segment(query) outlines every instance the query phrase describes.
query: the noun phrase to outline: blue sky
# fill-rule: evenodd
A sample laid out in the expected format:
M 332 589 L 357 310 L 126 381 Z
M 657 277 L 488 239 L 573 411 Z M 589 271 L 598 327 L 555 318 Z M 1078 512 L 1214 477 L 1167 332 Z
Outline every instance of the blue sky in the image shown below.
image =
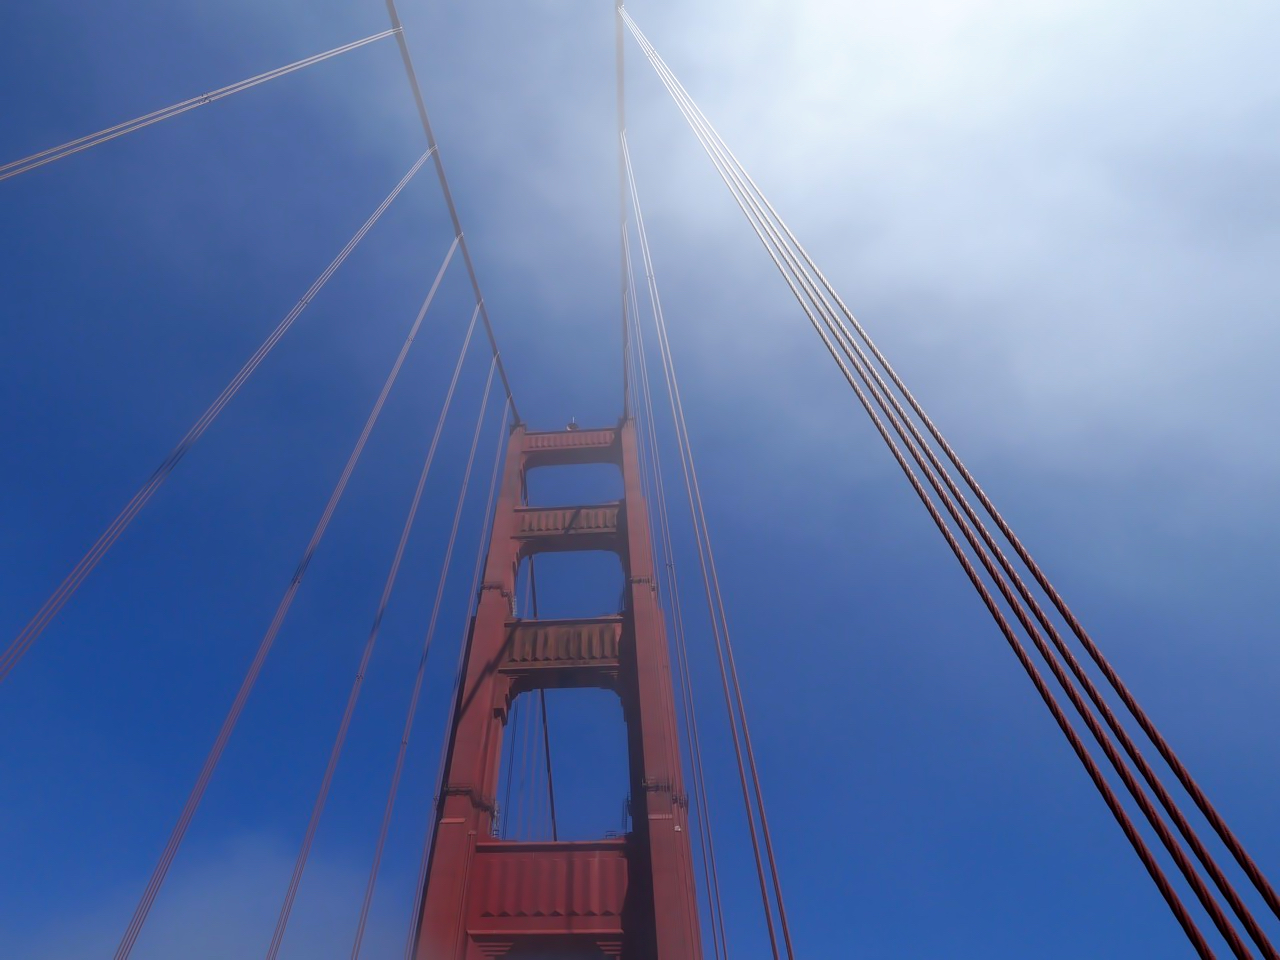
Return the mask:
M 1280 13 L 1269 4 L 635 2 L 631 11 L 947 432 L 1250 848 L 1273 877 L 1280 873 L 1276 752 Z M 933 957 L 1189 957 L 1189 947 L 662 90 L 631 46 L 629 132 L 721 568 L 800 956 Z M 394 45 L 385 41 L 0 185 L 0 622 L 14 636 L 97 534 L 424 149 Z M 0 690 L 0 955 L 59 960 L 100 957 L 112 950 L 375 395 L 448 245 L 447 220 L 430 169 L 423 170 Z M 467 234 L 523 413 L 535 427 L 612 420 L 618 412 L 612 22 L 607 3 L 406 4 L 403 14 Z M 466 279 L 451 271 L 137 949 L 138 958 L 251 956 L 264 949 L 468 315 Z M 54 2 L 0 12 L 1 162 L 385 28 L 381 4 L 153 4 L 125 9 Z M 283 956 L 345 956 L 442 554 L 486 360 L 477 350 L 428 493 L 306 878 Z M 377 901 L 367 956 L 399 949 L 422 839 L 483 497 L 471 501 Z M 725 731 L 708 719 L 709 758 L 735 958 L 765 957 Z M 566 767 L 556 788 L 587 817 L 616 801 L 589 766 Z M 717 709 L 704 625 L 691 622 L 704 716 Z M 589 758 L 607 756 L 616 716 L 578 744 Z M 600 603 L 609 585 L 577 568 L 583 595 L 562 602 Z

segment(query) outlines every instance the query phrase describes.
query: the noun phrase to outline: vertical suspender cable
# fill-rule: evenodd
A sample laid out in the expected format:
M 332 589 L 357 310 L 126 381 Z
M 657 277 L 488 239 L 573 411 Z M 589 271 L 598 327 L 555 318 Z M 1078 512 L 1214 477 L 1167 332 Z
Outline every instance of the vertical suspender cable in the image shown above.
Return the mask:
M 635 407 L 644 414 L 645 428 L 641 435 L 642 480 L 647 480 L 654 496 L 646 495 L 647 501 L 656 504 L 656 511 L 650 514 L 651 527 L 657 525 L 653 538 L 661 547 L 663 561 L 659 578 L 660 594 L 669 601 L 674 633 L 677 665 L 681 691 L 681 703 L 685 719 L 684 736 L 687 753 L 690 757 L 694 786 L 692 791 L 712 937 L 713 953 L 718 959 L 722 953 L 727 957 L 727 946 L 713 835 L 706 787 L 696 709 L 687 657 L 684 620 L 666 502 L 663 472 L 650 387 L 645 345 L 634 276 L 631 248 L 628 240 L 626 252 L 628 261 L 628 284 L 631 294 L 630 301 L 635 321 L 631 327 L 635 341 L 633 350 Z M 649 461 L 646 465 L 646 437 Z
M 506 782 L 500 816 L 501 836 L 505 839 L 511 839 L 510 827 L 511 819 L 510 813 L 515 764 L 515 746 L 522 713 L 522 702 L 517 698 L 509 713 L 504 735 L 507 741 Z
M 0 682 L 2 682 L 138 514 L 142 510 L 186 454 L 201 437 L 262 362 L 425 162 L 431 151 L 427 151 L 418 160 L 262 344 L 122 510 L 12 643 L 0 657 Z
M 539 700 L 542 729 L 542 739 L 545 762 L 545 772 L 547 780 L 547 795 L 549 807 L 549 816 L 552 841 L 558 841 L 558 829 L 556 815 L 554 787 L 552 777 L 552 764 L 550 750 L 549 728 L 545 693 L 545 689 L 539 689 Z
M 261 643 L 184 807 L 115 954 L 115 960 L 125 960 L 129 956 L 180 845 L 257 680 L 263 665 L 281 628 L 317 548 L 323 537 L 416 336 L 436 289 L 433 285 L 411 328 L 352 451 Z
M 794 955 L 759 779 L 726 619 L 694 464 L 659 298 L 656 289 L 656 280 L 650 278 L 649 291 L 652 299 L 660 350 L 689 502 L 704 580 L 731 727 L 754 847 L 756 829 L 746 782 L 749 773 L 767 860 L 785 948 L 789 959 Z M 653 277 L 652 263 L 634 182 L 634 176 L 624 138 L 624 154 L 632 192 L 632 204 L 637 213 L 637 229 L 647 276 Z M 777 951 L 772 915 L 762 873 L 760 879 L 766 903 L 766 919 L 775 956 Z M 743 765 L 739 736 L 746 755 L 746 770 Z M 759 870 L 759 853 L 757 848 L 757 864 Z M 733 689 L 730 694 L 730 677 Z
M 543 744 L 547 782 L 547 793 L 552 840 L 558 842 L 558 834 L 549 730 L 545 687 L 538 690 L 543 739 Z M 531 554 L 529 558 L 529 584 L 530 610 L 532 618 L 536 620 L 538 615 L 536 580 L 534 570 L 534 558 Z
M 685 739 L 694 778 L 694 802 L 699 830 L 699 840 L 715 957 L 728 956 L 722 904 L 695 702 L 693 698 L 682 607 L 669 523 L 660 453 L 653 410 L 642 325 L 640 320 L 628 242 L 628 274 L 635 320 L 632 326 L 635 343 L 632 353 L 637 365 L 635 380 L 636 409 L 644 411 L 655 497 L 656 511 L 664 560 L 662 574 L 671 608 L 684 710 L 686 718 Z
M 268 960 L 275 960 L 279 952 L 309 854 L 325 805 L 362 687 L 364 678 L 397 577 L 431 468 L 478 318 L 478 309 L 473 311 L 419 477 L 357 670 L 304 837 L 267 954 Z M 436 281 L 437 286 L 443 276 L 443 269 Z M 456 239 L 450 250 L 456 249 Z

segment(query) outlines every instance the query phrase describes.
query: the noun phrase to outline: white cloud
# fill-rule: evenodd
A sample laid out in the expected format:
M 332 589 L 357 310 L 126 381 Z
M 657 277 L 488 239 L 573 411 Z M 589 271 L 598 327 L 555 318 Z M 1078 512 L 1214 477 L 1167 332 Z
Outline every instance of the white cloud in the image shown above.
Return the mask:
M 273 840 L 257 836 L 235 836 L 222 839 L 214 856 L 190 851 L 177 863 L 132 954 L 133 960 L 218 960 L 262 955 L 269 944 L 293 863 L 293 853 Z M 313 857 L 304 878 L 280 956 L 285 957 L 348 956 L 367 874 L 355 866 Z M 46 927 L 7 947 L 13 960 L 95 960 L 112 955 L 133 911 L 142 880 L 133 887 L 103 896 L 97 903 L 68 904 L 64 913 L 49 920 Z M 366 956 L 394 956 L 403 950 L 405 929 L 394 927 L 376 901 L 361 953 Z

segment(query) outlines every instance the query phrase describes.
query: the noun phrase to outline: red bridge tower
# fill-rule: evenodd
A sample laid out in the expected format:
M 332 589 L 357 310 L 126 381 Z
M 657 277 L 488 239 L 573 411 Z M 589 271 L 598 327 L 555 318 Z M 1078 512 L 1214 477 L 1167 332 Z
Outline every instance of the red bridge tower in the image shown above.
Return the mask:
M 700 960 L 701 951 L 686 798 L 683 788 L 669 656 L 655 577 L 646 506 L 642 495 L 634 419 L 626 418 L 614 429 L 531 432 L 518 425 L 511 434 L 478 608 L 470 630 L 464 670 L 450 732 L 417 941 L 416 960 L 478 960 L 497 957 L 601 956 L 626 960 Z M 599 687 L 615 691 L 621 700 L 628 731 L 632 831 L 624 838 L 579 842 L 517 842 L 493 836 L 502 744 L 509 708 L 520 692 L 561 687 Z M 613 550 L 620 556 L 627 584 L 622 615 L 582 620 L 515 619 L 513 600 L 520 561 L 543 551 Z M 522 506 L 526 472 L 543 466 L 614 463 L 621 469 L 625 494 L 620 502 L 568 507 Z

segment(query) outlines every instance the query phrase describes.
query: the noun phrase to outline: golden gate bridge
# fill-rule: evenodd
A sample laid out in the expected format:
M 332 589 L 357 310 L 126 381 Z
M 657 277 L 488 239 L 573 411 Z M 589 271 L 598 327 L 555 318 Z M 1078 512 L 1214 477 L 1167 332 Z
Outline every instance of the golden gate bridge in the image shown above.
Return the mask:
M 368 46 L 394 41 L 426 148 L 0 654 L 0 682 L 21 684 L 23 659 L 41 644 L 58 642 L 45 632 L 378 221 L 424 167 L 434 171 L 453 232 L 445 253 L 120 937 L 115 960 L 125 960 L 144 934 L 147 921 L 448 271 L 462 269 L 474 302 L 265 956 L 275 958 L 283 943 L 383 624 L 457 395 L 464 363 L 474 349 L 489 355 L 434 599 L 352 945 L 359 958 L 446 591 L 447 572 L 476 547 L 463 640 L 405 958 L 608 956 L 719 959 L 743 952 L 727 926 L 716 853 L 716 817 L 708 804 L 704 749 L 731 750 L 746 826 L 766 943 L 752 954 L 794 960 L 798 951 L 629 144 L 623 61 L 628 37 L 655 72 L 1197 956 L 1275 957 L 1280 895 L 960 456 L 621 2 L 615 6 L 621 347 L 619 408 L 560 430 L 533 430 L 513 391 L 394 0 L 387 0 L 387 29 L 0 166 L 0 180 L 11 180 L 234 95 Z M 601 688 L 617 695 L 627 726 L 627 769 L 631 788 L 620 831 L 596 840 L 560 839 L 545 695 L 548 689 Z M 617 554 L 626 578 L 619 612 L 590 618 L 539 618 L 535 561 L 544 554 L 595 550 Z M 700 734 L 684 611 L 706 603 L 728 743 L 708 745 Z M 617 469 L 624 495 L 611 503 L 535 503 L 529 475 L 545 468 L 596 465 Z M 678 576 L 672 529 L 686 509 L 698 564 L 692 582 Z M 462 511 L 473 485 L 485 495 L 487 520 L 477 544 L 461 542 Z M 521 827 L 511 793 L 519 767 L 531 795 Z M 678 462 L 681 489 L 668 493 L 663 451 Z M 660 443 L 659 423 L 668 423 L 673 443 Z

